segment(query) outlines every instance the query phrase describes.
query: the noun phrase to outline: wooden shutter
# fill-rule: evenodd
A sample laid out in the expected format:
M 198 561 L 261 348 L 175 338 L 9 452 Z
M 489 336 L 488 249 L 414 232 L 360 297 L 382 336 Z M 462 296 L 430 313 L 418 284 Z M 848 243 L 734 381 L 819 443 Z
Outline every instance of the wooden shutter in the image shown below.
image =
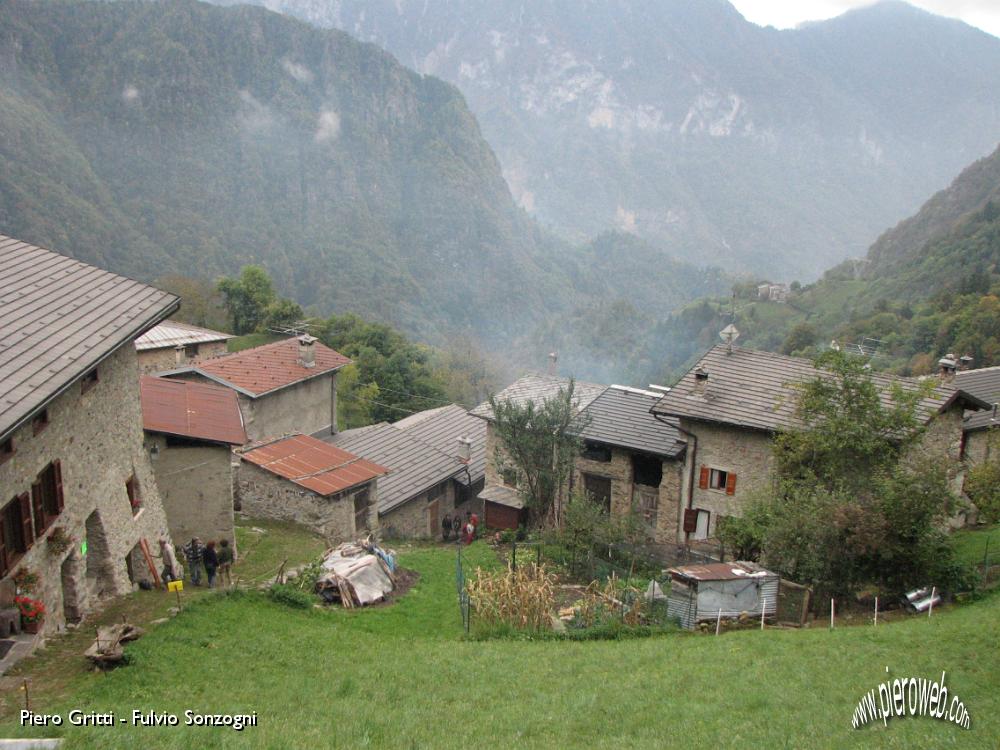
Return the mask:
M 46 527 L 45 518 L 45 512 L 43 500 L 41 480 L 36 480 L 31 487 L 31 499 L 34 516 L 35 529 L 40 533 Z
M 20 506 L 25 551 L 32 545 L 34 538 L 31 515 L 31 501 L 28 493 L 23 493 L 17 498 Z
M 53 463 L 55 482 L 56 499 L 58 511 L 61 513 L 64 507 L 63 488 L 63 483 L 61 471 L 61 461 L 56 459 Z
M 695 531 L 697 527 L 698 509 L 689 508 L 684 510 L 683 527 L 683 531 L 687 533 L 691 533 Z
M 735 492 L 737 475 L 731 472 L 727 474 L 726 491 L 726 495 L 734 495 Z
M 699 489 L 708 489 L 709 484 L 709 480 L 710 470 L 708 467 L 703 465 L 700 470 Z
M 5 531 L 5 525 L 2 518 L 0 518 L 0 576 L 6 576 L 9 571 L 8 560 L 7 541 Z

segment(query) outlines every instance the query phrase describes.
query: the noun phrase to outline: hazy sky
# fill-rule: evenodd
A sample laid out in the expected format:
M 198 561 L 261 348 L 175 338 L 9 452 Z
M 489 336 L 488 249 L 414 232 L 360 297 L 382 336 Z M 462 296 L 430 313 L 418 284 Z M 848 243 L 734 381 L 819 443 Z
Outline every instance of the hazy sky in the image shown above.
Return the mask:
M 853 8 L 872 4 L 873 0 L 729 0 L 748 20 L 761 25 L 772 25 L 779 28 L 792 27 L 804 21 L 831 18 Z M 1000 0 L 908 0 L 911 4 L 940 15 L 957 18 L 1000 37 Z

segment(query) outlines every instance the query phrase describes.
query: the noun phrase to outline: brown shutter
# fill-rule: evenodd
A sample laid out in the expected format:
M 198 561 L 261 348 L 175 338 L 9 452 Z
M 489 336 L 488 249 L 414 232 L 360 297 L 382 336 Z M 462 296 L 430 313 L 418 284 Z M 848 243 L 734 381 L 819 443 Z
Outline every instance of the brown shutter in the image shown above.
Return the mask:
M 31 499 L 34 516 L 35 529 L 40 533 L 45 527 L 45 518 L 41 482 L 40 480 L 36 480 L 31 487 Z
M 736 486 L 736 481 L 737 477 L 735 473 L 730 472 L 727 476 L 726 489 L 726 495 L 734 495 Z
M 25 551 L 32 545 L 34 538 L 31 515 L 31 502 L 29 494 L 25 492 L 18 497 L 20 507 L 23 532 Z
M 58 511 L 61 513 L 64 507 L 63 488 L 63 483 L 61 471 L 61 461 L 57 459 L 53 462 L 57 507 Z
M 683 532 L 690 533 L 696 531 L 697 525 L 698 512 L 697 509 L 689 508 L 684 510 L 683 527 Z
M 699 489 L 708 489 L 709 481 L 709 477 L 710 471 L 708 467 L 703 465 L 700 470 Z
M 2 518 L 0 518 L 0 576 L 5 576 L 9 572 L 7 548 L 7 542 Z

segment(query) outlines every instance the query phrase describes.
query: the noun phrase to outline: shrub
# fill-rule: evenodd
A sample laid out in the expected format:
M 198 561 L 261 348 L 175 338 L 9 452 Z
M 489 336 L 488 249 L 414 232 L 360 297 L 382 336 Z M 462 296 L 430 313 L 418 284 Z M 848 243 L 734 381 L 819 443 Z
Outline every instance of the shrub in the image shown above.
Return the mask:
M 1000 460 L 994 459 L 977 464 L 969 471 L 965 485 L 966 491 L 979 510 L 981 522 L 992 524 L 1000 521 Z M 991 442 L 1000 442 L 992 439 Z
M 276 584 L 271 586 L 268 591 L 268 595 L 271 600 L 293 608 L 308 609 L 315 603 L 315 597 L 290 585 L 284 584 Z

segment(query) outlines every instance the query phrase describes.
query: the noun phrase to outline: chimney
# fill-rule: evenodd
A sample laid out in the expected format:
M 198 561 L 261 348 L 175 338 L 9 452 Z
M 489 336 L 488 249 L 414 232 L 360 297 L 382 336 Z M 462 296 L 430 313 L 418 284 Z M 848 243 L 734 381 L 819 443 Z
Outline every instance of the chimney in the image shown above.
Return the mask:
M 962 372 L 970 369 L 974 359 L 971 355 L 966 354 L 961 357 L 959 361 L 960 365 L 959 368 Z
M 461 462 L 467 464 L 471 461 L 471 451 L 472 441 L 465 437 L 460 437 L 458 440 L 458 457 Z
M 179 344 L 174 347 L 175 353 L 175 364 L 179 367 L 185 365 L 187 362 L 186 352 L 186 348 L 183 344 Z
M 303 334 L 297 338 L 299 343 L 298 350 L 298 363 L 305 368 L 313 368 L 315 365 L 315 342 L 318 340 L 308 334 Z
M 709 376 L 709 372 L 700 366 L 694 371 L 695 380 L 693 390 L 693 395 L 704 396 Z
M 549 364 L 549 375 L 557 375 L 557 364 L 558 356 L 557 352 L 550 352 L 548 356 L 550 361 Z
M 938 361 L 940 372 L 940 377 L 942 381 L 949 382 L 953 380 L 958 367 L 958 362 L 954 354 L 949 353 Z

